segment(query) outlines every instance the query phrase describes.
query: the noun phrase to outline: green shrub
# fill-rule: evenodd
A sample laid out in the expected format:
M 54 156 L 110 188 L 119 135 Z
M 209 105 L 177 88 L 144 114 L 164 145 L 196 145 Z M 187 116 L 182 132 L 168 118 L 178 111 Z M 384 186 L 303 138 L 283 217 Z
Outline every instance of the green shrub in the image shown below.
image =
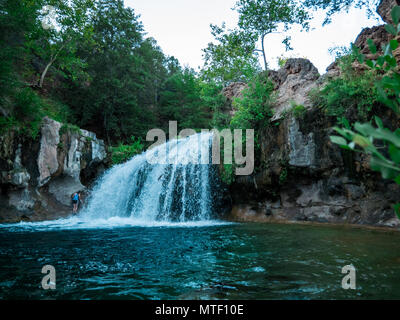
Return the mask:
M 81 134 L 81 131 L 79 127 L 73 124 L 67 123 L 66 123 L 62 125 L 59 131 L 60 136 L 68 132 L 68 131 L 74 133 Z
M 265 73 L 261 73 L 254 78 L 249 84 L 248 88 L 244 89 L 242 97 L 235 98 L 233 102 L 233 107 L 237 110 L 230 123 L 232 128 L 247 129 L 253 129 L 257 131 L 260 129 L 269 125 L 269 121 L 273 114 L 272 109 L 272 105 L 274 101 L 272 94 L 274 88 L 274 84 Z
M 48 116 L 53 119 L 62 122 L 66 121 L 70 116 L 70 111 L 67 106 L 55 100 L 44 98 L 39 95 L 30 87 L 20 88 L 16 87 L 10 94 L 10 97 L 7 98 L 6 109 L 10 115 L 7 117 L 0 117 L 0 131 L 3 132 L 13 127 L 21 133 L 34 139 L 38 138 L 42 122 L 43 117 Z
M 353 121 L 360 120 L 365 121 L 369 119 L 375 106 L 379 105 L 379 97 L 375 83 L 377 75 L 376 72 L 371 70 L 359 73 L 352 68 L 351 64 L 354 59 L 354 55 L 348 55 L 339 59 L 339 65 L 341 69 L 341 75 L 327 81 L 321 89 L 313 90 L 310 95 L 313 105 L 322 107 L 329 116 L 345 117 Z
M 234 165 L 230 164 L 223 164 L 223 166 L 221 172 L 221 179 L 225 184 L 229 185 L 233 183 L 235 179 L 234 169 Z
M 144 148 L 144 144 L 142 143 L 140 138 L 136 139 L 135 137 L 131 137 L 131 144 L 129 145 L 124 145 L 121 143 L 117 146 L 111 148 L 112 155 L 111 156 L 112 164 L 120 164 L 125 162 L 132 158 L 133 156 L 142 152 Z
M 254 129 L 255 163 L 255 171 L 260 170 L 260 164 L 259 162 L 261 158 L 260 153 L 261 151 L 259 135 L 261 134 L 262 130 L 270 125 L 270 120 L 273 114 L 272 107 L 275 100 L 272 94 L 273 93 L 274 85 L 266 73 L 259 74 L 251 80 L 247 88 L 243 90 L 242 97 L 235 98 L 233 102 L 233 106 L 236 110 L 235 114 L 232 118 L 229 125 L 231 129 Z M 224 182 L 231 184 L 234 180 L 234 172 L 237 164 L 232 165 L 224 165 L 222 176 Z M 242 134 L 242 150 L 245 150 L 246 140 L 246 134 Z M 236 148 L 233 144 L 233 150 Z M 223 155 L 221 155 L 221 159 L 223 159 Z M 221 146 L 221 153 L 223 149 Z
M 300 104 L 295 104 L 297 103 L 293 102 L 290 104 L 292 105 L 290 109 L 289 110 L 285 110 L 282 114 L 284 118 L 289 115 L 289 114 L 294 116 L 297 119 L 303 118 L 306 112 L 306 110 L 305 106 Z M 279 125 L 279 124 L 280 123 L 276 124 Z

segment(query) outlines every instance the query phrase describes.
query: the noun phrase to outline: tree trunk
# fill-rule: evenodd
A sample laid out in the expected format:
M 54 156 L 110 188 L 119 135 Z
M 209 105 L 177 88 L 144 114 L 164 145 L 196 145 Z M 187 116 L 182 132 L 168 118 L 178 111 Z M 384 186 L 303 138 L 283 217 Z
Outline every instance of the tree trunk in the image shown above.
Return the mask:
M 265 49 L 264 41 L 266 34 L 263 34 L 261 39 L 262 45 L 262 49 L 264 64 L 265 72 L 267 69 L 267 63 Z
M 39 87 L 42 88 L 44 80 L 45 77 L 50 67 L 54 62 L 57 58 L 58 54 L 62 51 L 66 44 L 67 43 L 64 43 L 55 54 L 55 55 L 51 57 L 50 61 L 46 66 L 43 72 L 42 73 L 39 83 Z M 68 41 L 67 42 L 68 44 Z
M 43 72 L 42 73 L 39 83 L 39 87 L 42 88 L 44 80 L 45 77 L 48 71 L 48 70 L 55 60 L 56 59 L 51 59 L 49 63 L 46 66 Z

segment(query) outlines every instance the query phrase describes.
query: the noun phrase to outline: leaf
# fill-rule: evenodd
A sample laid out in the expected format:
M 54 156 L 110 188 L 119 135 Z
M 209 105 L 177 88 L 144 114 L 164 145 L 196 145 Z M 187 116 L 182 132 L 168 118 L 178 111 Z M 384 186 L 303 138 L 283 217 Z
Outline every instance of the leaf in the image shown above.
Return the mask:
M 398 175 L 394 180 L 396 183 L 400 185 L 400 175 Z
M 350 130 L 346 129 L 342 129 L 337 127 L 332 128 L 337 132 L 344 137 L 349 140 L 352 140 L 352 136 L 353 137 L 355 133 Z
M 393 35 L 394 36 L 398 35 L 397 34 L 397 31 L 395 27 L 394 26 L 390 24 L 386 24 L 385 27 L 386 31 Z
M 367 39 L 367 43 L 370 50 L 372 54 L 375 54 L 377 51 L 376 45 L 374 43 L 372 39 Z
M 400 137 L 396 134 L 385 128 L 375 128 L 370 125 L 372 124 L 366 123 L 363 124 L 357 123 L 353 127 L 359 132 L 365 136 L 371 136 L 376 139 L 379 139 L 391 142 L 392 143 L 397 147 L 400 148 Z
M 385 61 L 384 57 L 383 56 L 379 56 L 381 57 L 378 57 L 377 62 L 377 64 L 381 67 L 384 65 Z
M 374 68 L 375 62 L 371 60 L 366 60 L 365 63 L 368 67 L 373 68 Z
M 398 175 L 400 171 L 400 169 L 392 165 L 390 161 L 386 160 L 386 161 L 379 159 L 375 157 L 372 157 L 370 164 L 371 169 L 375 171 L 380 171 L 383 178 L 386 179 L 395 179 Z
M 390 144 L 389 147 L 389 153 L 391 157 L 392 161 L 393 161 L 398 164 L 400 163 L 400 148 L 398 148 L 392 144 Z
M 391 16 L 393 20 L 393 22 L 397 25 L 399 23 L 400 17 L 400 6 L 396 6 L 392 9 L 391 14 Z
M 393 39 L 390 41 L 390 46 L 392 50 L 396 50 L 398 48 L 399 44 L 397 40 Z
M 372 145 L 371 141 L 365 137 L 361 135 L 357 134 L 353 137 L 353 142 L 363 148 L 367 148 L 367 147 Z
M 330 140 L 334 143 L 342 146 L 347 146 L 347 142 L 343 137 L 337 136 L 330 136 Z
M 375 116 L 375 123 L 377 124 L 378 128 L 382 128 L 384 127 L 383 124 L 382 120 L 377 116 Z
M 389 66 L 393 68 L 396 67 L 397 63 L 396 59 L 393 57 L 389 55 L 386 55 L 385 57 L 385 61 L 387 62 Z M 395 85 L 394 87 L 396 87 Z
M 357 57 L 358 62 L 361 64 L 363 64 L 365 60 L 365 56 L 362 54 L 360 53 L 356 55 Z

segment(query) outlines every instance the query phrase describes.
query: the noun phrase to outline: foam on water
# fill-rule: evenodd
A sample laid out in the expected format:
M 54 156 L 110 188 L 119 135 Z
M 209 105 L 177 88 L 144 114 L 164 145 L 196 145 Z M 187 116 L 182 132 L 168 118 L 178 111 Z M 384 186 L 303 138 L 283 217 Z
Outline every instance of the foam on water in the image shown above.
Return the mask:
M 199 221 L 176 222 L 160 221 L 152 221 L 130 218 L 113 217 L 108 219 L 101 219 L 87 220 L 76 217 L 49 221 L 33 222 L 23 222 L 8 224 L 0 224 L 0 230 L 5 229 L 12 232 L 25 231 L 51 231 L 62 230 L 85 229 L 104 229 L 130 227 L 147 227 L 170 228 L 182 228 L 205 227 L 229 225 L 234 223 L 217 220 Z

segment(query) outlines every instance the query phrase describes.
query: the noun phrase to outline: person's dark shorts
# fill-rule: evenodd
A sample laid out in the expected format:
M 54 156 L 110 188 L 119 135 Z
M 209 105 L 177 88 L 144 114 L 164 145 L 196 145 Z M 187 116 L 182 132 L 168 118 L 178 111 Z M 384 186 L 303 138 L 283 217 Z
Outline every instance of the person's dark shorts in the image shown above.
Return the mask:
M 78 202 L 78 200 L 72 200 L 72 202 L 73 204 L 77 204 Z

